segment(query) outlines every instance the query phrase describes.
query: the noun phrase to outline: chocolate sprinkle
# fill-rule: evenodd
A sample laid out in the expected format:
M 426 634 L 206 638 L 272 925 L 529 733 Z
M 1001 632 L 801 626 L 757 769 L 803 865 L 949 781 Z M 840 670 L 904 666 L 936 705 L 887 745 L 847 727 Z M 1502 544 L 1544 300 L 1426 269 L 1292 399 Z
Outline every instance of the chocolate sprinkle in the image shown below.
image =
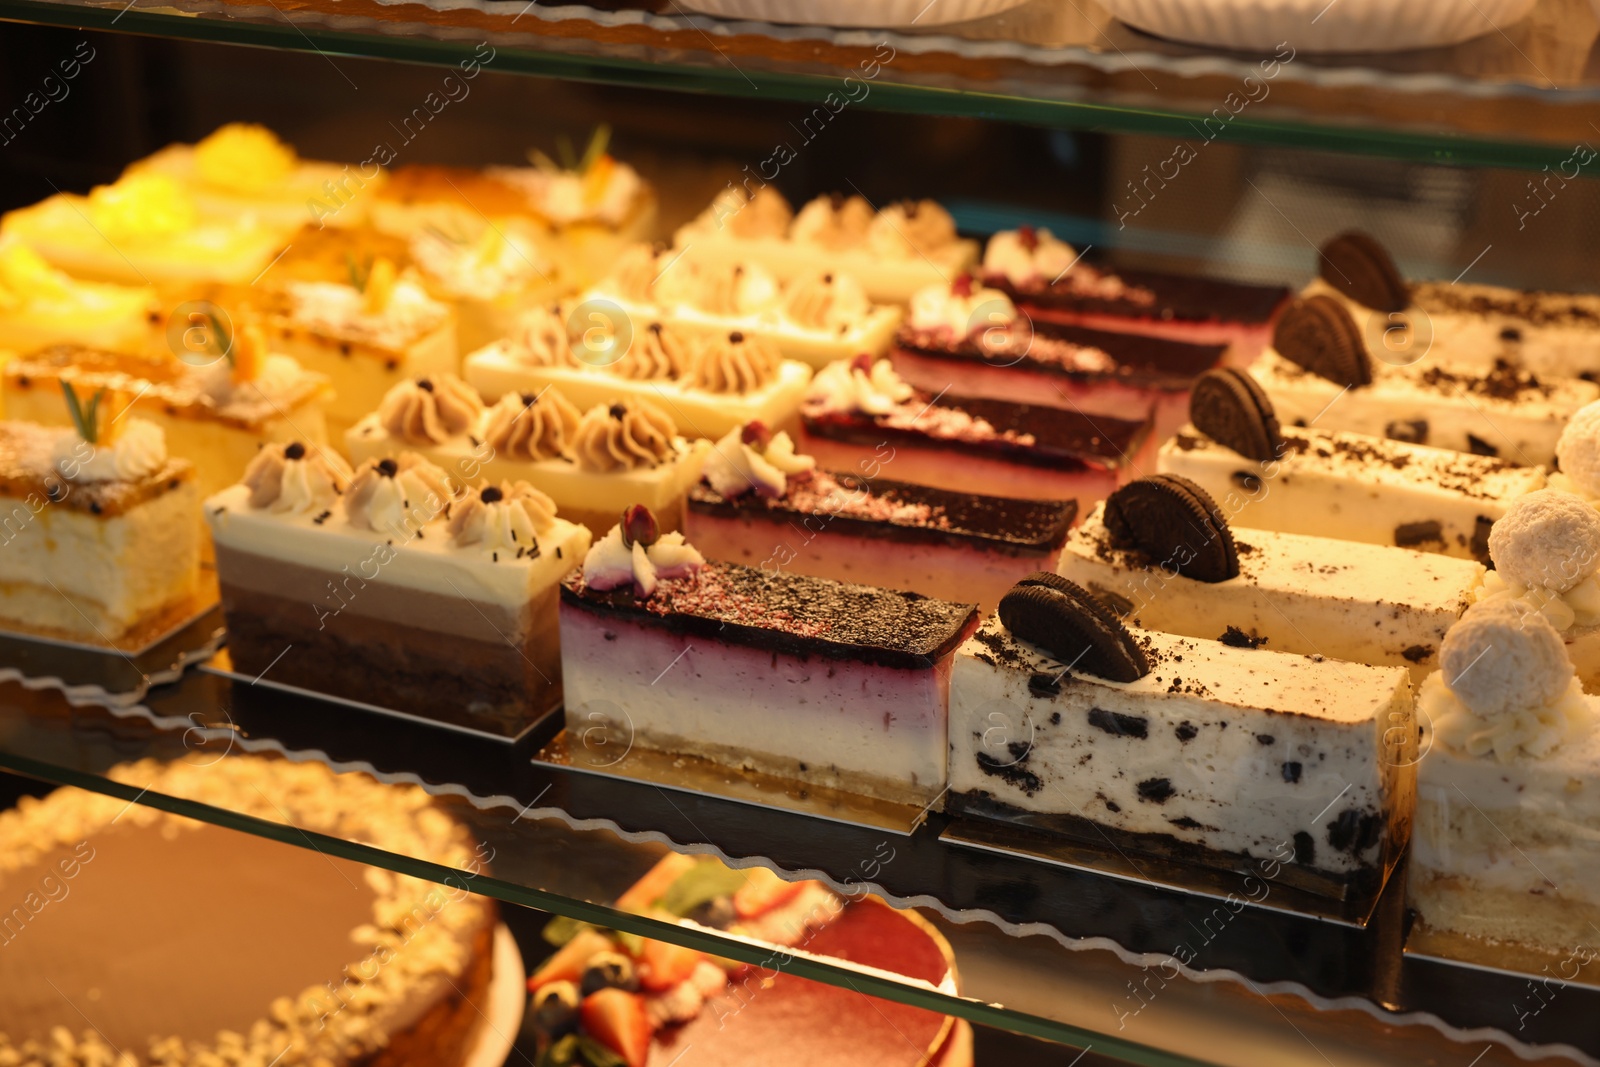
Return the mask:
M 306 453 L 306 448 L 303 443 L 296 441 L 285 446 L 283 455 L 286 460 L 299 460 L 303 459 Z

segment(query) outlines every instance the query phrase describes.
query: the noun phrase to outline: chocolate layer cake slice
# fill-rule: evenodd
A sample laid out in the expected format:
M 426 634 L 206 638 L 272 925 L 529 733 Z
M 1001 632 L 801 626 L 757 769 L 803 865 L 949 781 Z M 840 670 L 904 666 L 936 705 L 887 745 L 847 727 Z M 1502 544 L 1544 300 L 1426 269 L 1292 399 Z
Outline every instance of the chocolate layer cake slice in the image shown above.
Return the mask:
M 709 558 L 849 582 L 864 582 L 950 600 L 976 600 L 982 610 L 991 610 L 1002 594 L 1027 573 L 1052 565 L 1078 509 L 1075 501 L 1020 500 L 957 492 L 854 473 L 815 470 L 813 457 L 796 455 L 786 433 L 771 435 L 760 424 L 750 424 L 716 442 L 707 461 L 703 479 L 689 491 L 684 525 L 686 536 Z
M 1270 864 L 1304 887 L 1342 897 L 1347 887 L 1378 888 L 1406 845 L 1415 790 L 1415 733 L 1410 677 L 1402 667 L 1375 667 L 1127 628 L 1082 588 L 1056 574 L 1036 574 L 1004 597 L 999 610 L 957 654 L 951 685 L 949 810 L 1017 822 L 1040 832 L 1062 834 L 1094 847 L 1141 851 L 1226 870 Z
M 835 470 L 888 470 L 899 480 L 960 492 L 978 492 L 1010 498 L 1094 501 L 1106 495 L 1142 465 L 1144 449 L 1153 444 L 1149 411 L 1127 419 L 998 400 L 922 392 L 900 378 L 888 362 L 861 359 L 833 364 L 814 379 L 802 408 L 801 447 L 823 466 Z
M 1133 269 L 1116 269 L 1086 262 L 1075 250 L 1046 231 L 1024 227 L 995 234 L 986 248 L 982 271 L 984 282 L 1006 293 L 1037 321 L 1052 321 L 1202 344 L 1232 345 L 1237 362 L 1249 362 L 1271 338 L 1271 323 L 1290 295 L 1286 287 L 1237 283 L 1195 275 Z
M 704 560 L 679 534 L 657 535 L 649 513 L 637 508 L 593 547 L 581 573 L 563 582 L 561 600 L 562 658 L 568 731 L 612 725 L 637 746 L 893 801 L 926 805 L 944 786 L 946 702 L 950 657 L 977 621 L 974 607 L 908 593 Z

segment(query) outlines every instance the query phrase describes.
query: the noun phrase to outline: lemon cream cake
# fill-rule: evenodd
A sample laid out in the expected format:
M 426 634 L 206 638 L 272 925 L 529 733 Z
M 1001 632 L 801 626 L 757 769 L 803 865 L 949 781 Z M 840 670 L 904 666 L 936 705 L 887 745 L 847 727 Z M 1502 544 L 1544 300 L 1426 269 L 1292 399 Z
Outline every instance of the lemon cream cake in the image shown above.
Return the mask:
M 1325 428 L 1385 437 L 1480 455 L 1498 456 L 1521 465 L 1547 464 L 1554 458 L 1556 441 L 1566 420 L 1580 408 L 1600 398 L 1600 385 L 1579 379 L 1542 377 L 1502 360 L 1484 371 L 1455 368 L 1433 352 L 1401 367 L 1371 358 L 1360 327 L 1340 303 L 1326 295 L 1297 300 L 1277 321 L 1273 346 L 1250 368 L 1284 421 L 1302 426 L 1313 420 Z
M 1563 956 L 1592 941 L 1600 910 L 1593 829 L 1600 817 L 1600 698 L 1584 695 L 1557 633 L 1537 610 L 1517 600 L 1502 599 L 1473 606 L 1445 638 L 1441 669 L 1424 683 L 1419 698 L 1425 752 L 1419 770 L 1416 823 L 1408 876 L 1408 901 L 1425 929 L 1460 934 L 1494 946 L 1516 947 Z
M 1075 500 L 1019 500 L 957 492 L 887 479 L 880 463 L 852 472 L 818 470 L 813 457 L 796 453 L 789 435 L 753 422 L 715 442 L 706 460 L 701 483 L 689 491 L 684 522 L 685 534 L 708 558 L 848 582 L 867 583 L 953 601 L 972 600 L 987 612 L 1020 577 L 1053 564 L 1078 509 Z
M 416 276 L 400 273 L 392 260 L 379 259 L 357 267 L 347 282 L 289 282 L 269 317 L 268 339 L 273 349 L 294 357 L 305 367 L 329 378 L 335 394 L 326 406 L 330 439 L 340 441 L 349 427 L 378 406 L 387 390 L 402 380 L 438 373 L 454 373 L 459 369 L 454 316 L 451 307 L 432 298 Z
M 335 227 L 357 227 L 366 222 L 368 207 L 385 176 L 377 163 L 354 165 L 304 160 L 267 127 L 246 123 L 228 123 L 193 145 L 174 144 L 128 166 L 126 175 L 160 175 L 172 179 L 190 194 L 203 217 L 226 220 L 251 216 L 271 226 L 292 229 L 305 224 Z
M 705 560 L 680 534 L 660 533 L 646 508 L 634 508 L 589 551 L 581 570 L 561 586 L 562 661 L 568 730 L 575 734 L 599 726 L 614 728 L 644 748 L 902 803 L 926 805 L 939 795 L 945 783 L 945 732 L 950 656 L 976 623 L 974 607 L 908 593 Z
M 812 373 L 808 366 L 782 357 L 774 345 L 739 331 L 700 337 L 686 336 L 660 322 L 638 323 L 618 333 L 599 326 L 575 339 L 567 316 L 560 307 L 529 311 L 510 336 L 466 357 L 463 377 L 490 402 L 510 393 L 536 394 L 552 386 L 584 410 L 623 398 L 653 402 L 672 417 L 680 435 L 715 439 L 752 420 L 779 427 L 792 424 Z
M 335 454 L 296 443 L 264 447 L 238 484 L 207 499 L 204 509 L 212 531 L 234 666 L 244 674 L 507 736 L 516 736 L 560 699 L 560 656 L 556 614 L 557 582 L 581 561 L 591 542 L 587 529 L 557 517 L 551 500 L 525 483 L 478 484 L 454 497 L 443 470 L 413 454 L 363 463 L 353 474 Z
M 127 789 L 179 798 L 266 822 L 300 847 L 182 817 L 116 797 L 66 787 L 0 814 L 0 886 L 8 900 L 0 982 L 0 1062 L 23 1065 L 150 1067 L 180 1063 L 386 1067 L 464 1064 L 483 1031 L 495 965 L 496 905 L 467 891 L 487 852 L 419 787 L 384 786 L 359 773 L 335 774 L 321 764 L 238 756 L 215 760 L 163 764 L 152 759 L 113 767 L 104 774 Z M 318 853 L 307 834 L 352 841 L 463 872 L 442 885 Z M 230 935 L 195 919 L 196 901 L 225 902 Z
M 888 359 L 875 361 L 865 355 L 824 368 L 811 383 L 802 411 L 801 448 L 826 468 L 849 471 L 874 462 L 885 467 L 896 479 L 949 490 L 1031 500 L 1076 500 L 1085 503 L 1102 498 L 1144 464 L 1154 444 L 1149 411 L 1121 418 L 1053 407 L 915 390 L 896 373 Z
M 878 356 L 886 352 L 903 315 L 901 308 L 873 303 L 859 281 L 849 275 L 834 271 L 798 276 L 783 284 L 757 263 L 699 263 L 648 245 L 637 245 L 624 253 L 605 282 L 588 292 L 583 300 L 613 304 L 634 323 L 657 323 L 689 338 L 714 337 L 736 331 L 774 346 L 782 356 L 816 367 L 866 351 Z
M 1487 563 L 1489 529 L 1515 498 L 1546 485 L 1542 468 L 1519 467 L 1503 459 L 1444 450 L 1360 434 L 1329 431 L 1316 427 L 1281 427 L 1270 400 L 1249 374 L 1224 368 L 1201 377 L 1191 397 L 1191 423 L 1162 445 L 1158 457 L 1159 472 L 1181 475 L 1200 485 L 1240 526 L 1438 552 Z
M 1125 627 L 1090 594 L 1057 574 L 1042 573 L 1020 583 L 956 656 L 951 682 L 949 810 L 1016 821 L 1042 831 L 1065 834 L 1094 845 L 1146 851 L 1233 870 L 1240 860 L 1289 855 L 1303 884 L 1338 894 L 1343 888 L 1379 886 L 1407 843 L 1415 788 L 1413 696 L 1408 671 L 1284 653 Z
M 0 352 L 28 353 L 47 346 L 70 341 L 112 350 L 131 351 L 141 350 L 151 338 L 151 317 L 158 314 L 156 292 L 149 286 L 82 281 L 50 265 L 31 248 L 15 240 L 0 240 Z
M 978 243 L 958 237 L 953 219 L 943 207 L 931 200 L 908 200 L 876 209 L 861 196 L 826 195 L 808 202 L 797 214 L 777 190 L 765 185 L 751 195 L 741 188 L 729 188 L 675 235 L 675 245 L 690 262 L 728 269 L 740 264 L 757 263 L 784 283 L 834 272 L 859 279 L 871 300 L 906 305 L 917 291 L 965 273 L 978 263 Z
M 121 392 L 131 405 L 132 411 L 162 428 L 170 451 L 194 465 L 202 493 L 208 494 L 234 484 L 262 444 L 302 438 L 321 445 L 325 438 L 323 407 L 330 391 L 324 376 L 306 371 L 291 357 L 266 353 L 260 330 L 247 328 L 232 336 L 202 366 L 169 356 L 132 355 L 76 346 L 58 346 L 9 362 L 0 378 L 6 411 L 19 419 L 66 425 L 66 413 L 59 402 L 61 382 L 71 383 L 83 394 L 102 388 Z
M 0 625 L 8 629 L 105 645 L 136 643 L 154 637 L 198 609 L 200 555 L 199 492 L 192 464 L 169 456 L 160 427 L 113 409 L 118 401 L 98 392 L 80 404 L 76 394 L 68 394 L 76 425 L 66 428 L 16 421 L 0 422 Z
M 1401 548 L 1231 526 L 1221 507 L 1197 484 L 1177 475 L 1154 475 L 1119 488 L 1070 533 L 1055 570 L 1085 588 L 1133 626 L 1250 647 L 1378 665 L 1408 667 L 1416 683 L 1438 667 L 1438 650 L 1446 632 L 1474 599 L 1486 570 L 1477 562 Z
M 1353 231 L 1339 235 L 1321 247 L 1318 277 L 1303 291 L 1305 296 L 1324 295 L 1340 301 L 1370 339 L 1406 350 L 1423 345 L 1437 364 L 1462 371 L 1488 372 L 1504 361 L 1535 375 L 1557 378 L 1589 378 L 1600 372 L 1600 295 L 1516 290 L 1461 281 L 1407 281 L 1399 271 L 1386 248 L 1369 235 Z
M 563 518 L 604 534 L 630 504 L 641 503 L 651 508 L 665 530 L 680 528 L 684 495 L 698 478 L 709 443 L 684 439 L 661 407 L 643 400 L 619 400 L 581 412 L 553 386 L 537 394 L 508 393 L 486 408 L 474 390 L 450 374 L 425 379 L 403 381 L 391 389 L 377 411 L 366 416 L 345 435 L 346 452 L 356 464 L 412 450 L 439 466 L 454 483 L 464 484 L 482 477 L 492 483 L 524 481 L 552 498 Z
M 52 265 L 82 279 L 129 285 L 204 283 L 247 284 L 259 275 L 282 247 L 292 228 L 270 225 L 249 214 L 215 218 L 203 217 L 191 193 L 165 174 L 126 175 L 113 184 L 95 187 L 87 196 L 60 192 L 33 206 L 13 210 L 0 219 L 0 234 L 29 245 Z

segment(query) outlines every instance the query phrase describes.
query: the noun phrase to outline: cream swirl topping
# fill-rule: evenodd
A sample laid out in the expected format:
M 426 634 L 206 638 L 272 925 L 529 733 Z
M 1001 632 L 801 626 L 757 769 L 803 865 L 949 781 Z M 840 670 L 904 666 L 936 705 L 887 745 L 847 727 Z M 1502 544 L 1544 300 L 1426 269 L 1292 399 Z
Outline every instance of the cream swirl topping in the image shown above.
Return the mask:
M 653 595 L 661 581 L 690 575 L 705 565 L 704 557 L 677 532 L 654 536 L 654 519 L 644 508 L 630 508 L 627 517 L 632 521 L 640 511 L 648 518 L 649 537 L 628 537 L 624 522 L 614 526 L 590 548 L 584 559 L 582 571 L 585 584 L 597 590 L 611 590 L 632 584 L 636 595 L 647 598 Z
M 791 226 L 790 234 L 793 240 L 837 251 L 857 246 L 865 241 L 875 214 L 869 203 L 861 196 L 844 197 L 840 193 L 816 198 L 806 204 L 796 216 Z
M 797 278 L 789 286 L 784 297 L 784 312 L 790 320 L 801 327 L 814 330 L 846 330 L 865 319 L 874 310 L 865 290 L 854 277 L 842 274 L 827 273 L 807 278 Z
M 575 367 L 578 362 L 572 350 L 565 316 L 559 306 L 531 308 L 522 315 L 508 340 L 511 349 L 519 361 L 537 367 Z
M 627 249 L 619 256 L 605 282 L 604 289 L 627 301 L 634 303 L 653 303 L 656 297 L 655 286 L 661 271 L 658 249 L 648 244 L 637 244 Z
M 629 380 L 674 380 L 682 376 L 692 361 L 694 350 L 690 340 L 661 322 L 649 322 L 645 328 L 635 333 L 627 350 L 621 358 L 607 368 L 610 373 Z
M 1054 282 L 1077 262 L 1078 254 L 1072 246 L 1054 237 L 1049 229 L 1022 227 L 1017 230 L 998 232 L 991 237 L 985 249 L 983 267 L 985 273 L 1002 275 L 1016 285 L 1025 285 Z
M 1593 730 L 1596 716 L 1594 701 L 1583 693 L 1560 636 L 1536 609 L 1522 602 L 1507 599 L 1474 604 L 1447 633 L 1440 652 L 1440 669 L 1423 682 L 1418 705 L 1431 723 L 1435 741 L 1474 757 L 1492 756 L 1503 763 L 1524 755 L 1541 759 L 1565 741 Z
M 675 423 L 661 409 L 644 401 L 626 400 L 593 407 L 582 416 L 572 438 L 572 455 L 580 469 L 597 473 L 643 469 L 658 465 L 676 454 L 678 447 Z
M 936 255 L 956 241 L 955 223 L 947 211 L 935 201 L 925 199 L 918 201 L 906 201 L 886 206 L 872 222 L 867 235 L 868 244 L 872 251 L 888 258 L 903 259 Z
M 396 457 L 370 461 L 354 474 L 343 496 L 344 512 L 353 526 L 408 539 L 434 520 L 445 508 L 451 496 L 448 478 L 443 470 L 415 453 L 405 452 Z
M 249 503 L 252 508 L 297 514 L 326 507 L 348 487 L 352 474 L 342 457 L 324 448 L 309 448 L 301 442 L 292 442 L 286 445 L 267 445 L 260 450 L 247 466 L 240 482 L 251 489 Z
M 1491 529 L 1487 546 L 1496 568 L 1488 573 L 1476 596 L 1482 601 L 1510 599 L 1523 601 L 1539 610 L 1557 631 L 1600 625 L 1600 513 L 1580 497 L 1554 489 L 1542 489 L 1516 499 Z
M 478 547 L 482 552 L 512 554 L 517 558 L 539 555 L 538 536 L 551 530 L 556 520 L 556 507 L 550 498 L 524 481 L 502 482 L 499 486 L 485 485 L 469 493 L 453 509 L 448 528 L 454 545 L 458 547 Z
M 680 290 L 674 287 L 675 293 L 681 301 L 712 315 L 728 317 L 740 317 L 756 315 L 776 305 L 780 299 L 779 285 L 771 274 L 754 263 L 723 266 L 703 266 L 668 274 L 686 281 Z
M 498 455 L 538 462 L 567 456 L 580 420 L 578 409 L 556 389 L 548 387 L 538 394 L 507 393 L 488 410 L 483 436 Z
M 714 444 L 703 469 L 702 477 L 710 487 L 725 498 L 735 498 L 753 490 L 759 495 L 776 498 L 787 492 L 789 476 L 807 474 L 815 468 L 814 458 L 797 454 L 790 436 L 785 431 L 769 436 L 764 426 L 757 422 L 731 430 Z
M 738 330 L 724 335 L 713 335 L 702 340 L 684 380 L 689 387 L 716 394 L 743 395 L 763 389 L 777 378 L 781 365 L 781 356 L 775 346 Z
M 164 433 L 158 424 L 130 416 L 114 441 L 92 444 L 86 441 L 74 430 L 63 431 L 56 439 L 51 454 L 52 466 L 67 480 L 79 483 L 138 482 L 162 470 L 169 460 Z
M 1019 313 L 1005 293 L 995 289 L 973 286 L 968 278 L 961 278 L 951 285 L 938 284 L 925 287 L 914 294 L 911 304 L 910 323 L 913 328 L 932 331 L 947 331 L 957 340 L 966 338 L 974 332 L 1012 323 Z
M 855 411 L 874 416 L 890 414 L 899 406 L 912 398 L 915 390 L 894 371 L 889 359 L 872 361 L 869 367 L 863 367 L 864 360 L 839 360 L 828 365 L 814 378 L 808 390 L 808 399 L 830 410 Z
M 440 374 L 398 383 L 389 390 L 379 407 L 379 421 L 391 437 L 415 445 L 438 444 L 469 429 L 483 412 L 483 404 L 475 390 L 453 374 Z
M 785 198 L 773 187 L 766 185 L 758 189 L 752 196 L 746 197 L 742 190 L 731 191 L 735 194 L 729 198 L 726 210 L 716 216 L 719 226 L 723 226 L 736 237 L 745 239 L 780 238 L 786 233 L 794 216 L 793 209 Z

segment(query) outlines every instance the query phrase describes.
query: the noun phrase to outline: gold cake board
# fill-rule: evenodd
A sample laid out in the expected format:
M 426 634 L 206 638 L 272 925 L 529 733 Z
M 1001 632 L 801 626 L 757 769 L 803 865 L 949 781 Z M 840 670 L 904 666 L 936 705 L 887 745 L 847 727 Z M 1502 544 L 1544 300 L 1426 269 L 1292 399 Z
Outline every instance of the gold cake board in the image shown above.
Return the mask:
M 1510 943 L 1495 943 L 1449 931 L 1432 929 L 1418 918 L 1409 932 L 1402 950 L 1407 958 L 1522 978 L 1529 977 L 1554 985 L 1576 985 L 1600 988 L 1600 966 L 1592 965 L 1600 955 L 1600 948 L 1575 947 L 1573 951 L 1561 953 Z M 1595 940 L 1600 946 L 1600 934 Z
M 721 765 L 695 758 L 675 756 L 633 747 L 610 763 L 602 756 L 575 756 L 568 742 L 568 731 L 562 730 L 532 757 L 538 762 L 598 778 L 619 778 L 650 784 L 665 789 L 710 797 L 908 836 L 925 820 L 929 808 L 891 802 Z

